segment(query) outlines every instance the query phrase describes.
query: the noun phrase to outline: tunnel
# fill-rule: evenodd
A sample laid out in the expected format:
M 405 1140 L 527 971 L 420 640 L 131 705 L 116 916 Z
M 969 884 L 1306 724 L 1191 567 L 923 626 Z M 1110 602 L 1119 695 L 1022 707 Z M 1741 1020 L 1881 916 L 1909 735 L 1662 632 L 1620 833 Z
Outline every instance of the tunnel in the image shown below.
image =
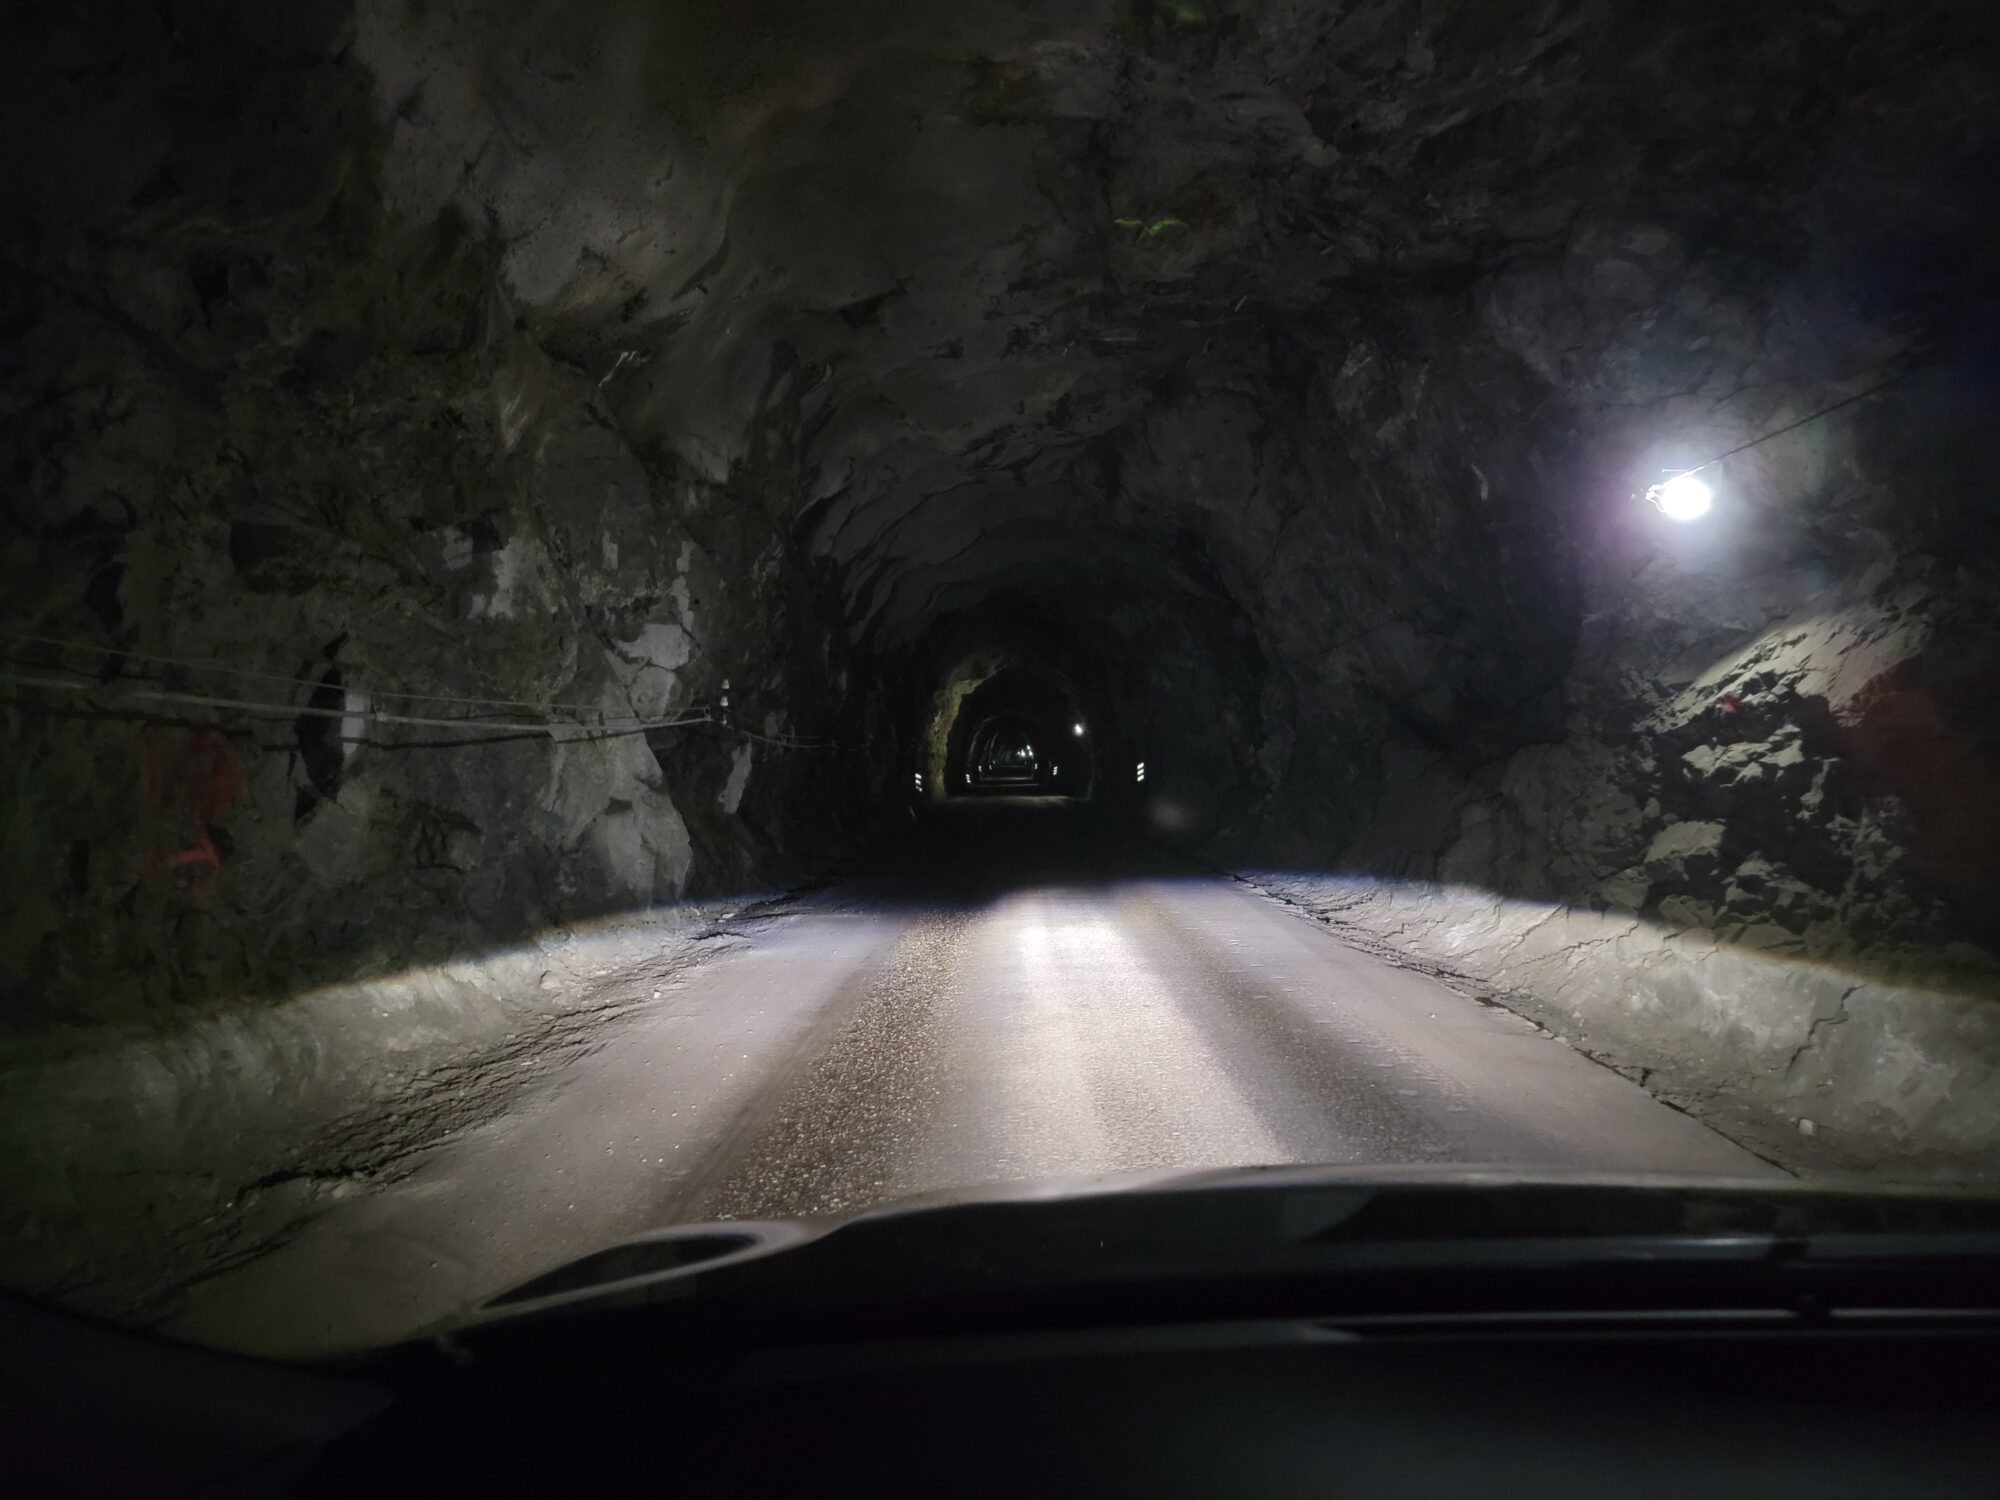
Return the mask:
M 868 997 L 859 932 L 901 998 L 857 1001 L 881 1047 L 947 1026 L 969 965 L 1015 995 L 907 1065 L 957 1070 L 905 1099 L 889 1068 L 849 1113 L 809 1102 L 854 1073 L 833 1019 L 798 1025 L 827 1072 L 718 1039 L 696 1085 L 803 1089 L 756 1168 L 766 1183 L 806 1182 L 798 1151 L 1015 1079 L 958 1137 L 1037 1113 L 1087 1051 L 1097 1098 L 1125 1098 L 1174 1047 L 1229 1057 L 1189 1120 L 1334 1034 L 1290 1017 L 1322 984 L 1265 970 L 1308 939 L 1381 966 L 1396 1028 L 1467 1008 L 1743 1151 L 1745 1168 L 1989 1180 L 2000 1146 L 2000 501 L 1995 479 L 1993 27 L 1943 0 L 1764 11 L 1719 3 L 1255 5 L 1232 0 L 297 3 L 9 7 L 8 178 L 0 331 L 8 515 L 4 967 L 6 1283 L 101 1309 L 185 1309 L 198 1275 L 369 1201 L 625 1026 L 810 929 L 827 944 L 729 1015 L 749 1035 L 825 975 Z M 1158 1133 L 1308 1160 L 1334 1090 L 1299 1086 L 1280 1116 Z M 712 1215 L 815 1211 L 790 1190 L 701 1200 Z M 1526 1123 L 1507 1150 L 1587 1149 L 1588 1127 Z M 619 1117 L 592 1147 L 673 1157 Z M 1137 1144 L 1054 1171 L 1154 1164 Z M 1264 935 L 1226 943 L 1198 897 Z M 1442 1123 L 1418 1154 L 1479 1157 Z M 1173 1011 L 1197 980 L 1233 1000 Z M 1405 1047 L 1353 1041 L 1339 1068 Z

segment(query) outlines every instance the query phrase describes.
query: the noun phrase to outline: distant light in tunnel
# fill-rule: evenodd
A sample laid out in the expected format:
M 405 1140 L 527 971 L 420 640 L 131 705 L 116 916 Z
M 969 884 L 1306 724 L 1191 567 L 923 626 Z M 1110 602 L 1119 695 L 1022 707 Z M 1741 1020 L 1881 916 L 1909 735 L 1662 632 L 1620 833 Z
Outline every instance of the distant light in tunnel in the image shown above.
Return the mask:
M 1707 513 L 1711 507 L 1713 492 L 1705 482 L 1690 472 L 1676 475 L 1647 489 L 1647 498 L 1668 518 L 1681 522 L 1692 521 Z
M 1085 733 L 1085 726 L 1080 720 L 1074 724 L 1074 735 L 1081 738 Z
M 1136 782 L 1143 783 L 1146 779 L 1146 763 L 1142 761 L 1137 763 L 1136 768 Z

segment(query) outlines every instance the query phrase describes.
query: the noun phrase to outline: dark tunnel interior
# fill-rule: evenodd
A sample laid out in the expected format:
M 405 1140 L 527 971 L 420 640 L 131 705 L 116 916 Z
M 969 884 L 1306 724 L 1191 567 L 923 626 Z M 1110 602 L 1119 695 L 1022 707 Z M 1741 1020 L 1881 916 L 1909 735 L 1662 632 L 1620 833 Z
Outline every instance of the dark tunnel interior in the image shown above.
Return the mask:
M 194 1223 L 388 1105 L 562 1008 L 558 955 L 632 920 L 692 925 L 799 888 L 893 872 L 912 910 L 974 862 L 982 898 L 1172 870 L 1241 882 L 1590 1046 L 1650 1089 L 1829 1162 L 1991 1163 L 2000 1133 L 2000 494 L 1996 464 L 1994 24 L 1975 7 L 1922 0 L 1769 10 L 1703 0 L 1249 5 L 1235 0 L 341 2 L 12 5 L 0 286 L 0 452 L 6 459 L 6 860 L 0 1035 L 16 1087 L 0 1139 L 21 1224 L 6 1280 L 63 1286 L 80 1243 L 128 1301 L 169 1254 L 106 1250 L 143 1190 L 160 1223 Z M 134 1186 L 181 1128 L 227 1139 L 202 1185 Z M 103 1206 L 83 1211 L 50 1164 L 88 1139 Z M 1020 796 L 1055 800 L 1023 833 L 982 833 Z

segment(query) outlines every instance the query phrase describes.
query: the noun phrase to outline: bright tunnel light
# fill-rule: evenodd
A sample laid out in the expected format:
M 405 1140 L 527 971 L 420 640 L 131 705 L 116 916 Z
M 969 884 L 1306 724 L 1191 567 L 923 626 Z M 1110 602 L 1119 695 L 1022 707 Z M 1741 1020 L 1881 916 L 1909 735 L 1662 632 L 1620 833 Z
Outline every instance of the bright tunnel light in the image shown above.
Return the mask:
M 1074 732 L 1075 736 L 1080 737 L 1084 735 L 1085 731 L 1085 726 L 1080 720 L 1074 724 Z
M 1673 477 L 1654 487 L 1652 493 L 1656 506 L 1669 518 L 1681 522 L 1692 521 L 1707 513 L 1711 506 L 1713 492 L 1708 485 L 1692 473 L 1684 473 Z

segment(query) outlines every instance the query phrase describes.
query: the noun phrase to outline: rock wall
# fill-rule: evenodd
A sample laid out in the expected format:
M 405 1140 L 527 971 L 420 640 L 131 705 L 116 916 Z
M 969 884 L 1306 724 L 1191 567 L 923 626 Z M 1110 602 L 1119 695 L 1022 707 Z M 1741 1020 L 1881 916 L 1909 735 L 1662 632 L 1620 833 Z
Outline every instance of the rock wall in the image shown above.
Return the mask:
M 1996 1160 L 2000 1006 L 2000 742 L 1993 710 L 1999 542 L 1991 445 L 1993 304 L 1980 272 L 1995 228 L 1972 183 L 1991 146 L 1967 105 L 1993 34 L 1960 31 L 1942 10 L 1849 32 L 1841 22 L 1753 37 L 1709 16 L 1728 67 L 1642 69 L 1629 95 L 1649 123 L 1516 182 L 1523 234 L 1481 264 L 1399 290 L 1394 329 L 1376 329 L 1314 431 L 1341 460 L 1287 464 L 1380 579 L 1411 565 L 1435 587 L 1413 605 L 1399 589 L 1374 610 L 1354 578 L 1263 615 L 1274 637 L 1302 619 L 1321 648 L 1276 649 L 1261 751 L 1271 789 L 1218 852 L 1372 941 L 1419 952 L 1681 1098 L 1730 1116 L 1740 1134 L 1781 1129 L 1838 1165 L 1902 1171 Z M 1719 456 L 1712 514 L 1679 527 L 1639 498 L 1649 482 Z M 1702 124 L 1695 94 L 1791 123 L 1732 130 L 1729 162 Z M 1596 192 L 1568 198 L 1564 174 L 1595 152 L 1627 154 Z M 1503 579 L 1544 591 L 1557 628 L 1533 630 L 1534 606 L 1501 610 Z M 1478 140 L 1494 113 L 1431 140 L 1466 147 L 1465 171 L 1497 160 Z M 1668 35 L 1632 11 L 1614 26 L 1641 48 Z M 1423 176 L 1444 210 L 1452 151 Z M 1368 495 L 1398 497 L 1394 517 L 1369 518 Z M 1306 551 L 1289 564 L 1308 576 L 1326 554 Z
M 8 857 L 19 890 L 0 926 L 0 1029 L 105 1022 L 165 1025 L 192 1011 L 470 952 L 579 920 L 787 878 L 822 848 L 807 825 L 771 837 L 803 768 L 797 704 L 818 703 L 816 590 L 787 557 L 781 527 L 724 482 L 685 477 L 670 447 L 626 434 L 603 398 L 620 371 L 550 354 L 550 326 L 503 271 L 504 247 L 453 203 L 393 203 L 377 170 L 382 126 L 375 82 L 340 45 L 341 7 L 298 6 L 247 24 L 223 7 L 108 7 L 16 18 L 53 94 L 9 100 L 25 191 L 7 230 L 5 441 L 11 461 L 7 691 Z
M 1505 757 L 1392 737 L 1383 749 L 1376 811 L 1332 860 L 1262 862 L 1252 878 L 1375 948 L 1414 955 L 1522 1012 L 1785 1161 L 1897 1176 L 1991 1175 L 2000 1139 L 2000 864 L 2000 784 L 1990 686 L 2000 665 L 1999 577 L 1989 562 L 1895 552 L 1882 532 L 1858 525 L 1842 545 L 1815 545 L 1795 521 L 1758 512 L 1809 464 L 1840 514 L 1892 483 L 1921 515 L 1926 488 L 1955 478 L 1905 451 L 1892 475 L 1873 474 L 1862 429 L 1832 420 L 1763 473 L 1738 471 L 1709 534 L 1657 525 L 1587 557 L 1585 621 L 1560 696 L 1560 727 Z M 1842 575 L 1830 564 L 1843 550 L 1858 560 Z

